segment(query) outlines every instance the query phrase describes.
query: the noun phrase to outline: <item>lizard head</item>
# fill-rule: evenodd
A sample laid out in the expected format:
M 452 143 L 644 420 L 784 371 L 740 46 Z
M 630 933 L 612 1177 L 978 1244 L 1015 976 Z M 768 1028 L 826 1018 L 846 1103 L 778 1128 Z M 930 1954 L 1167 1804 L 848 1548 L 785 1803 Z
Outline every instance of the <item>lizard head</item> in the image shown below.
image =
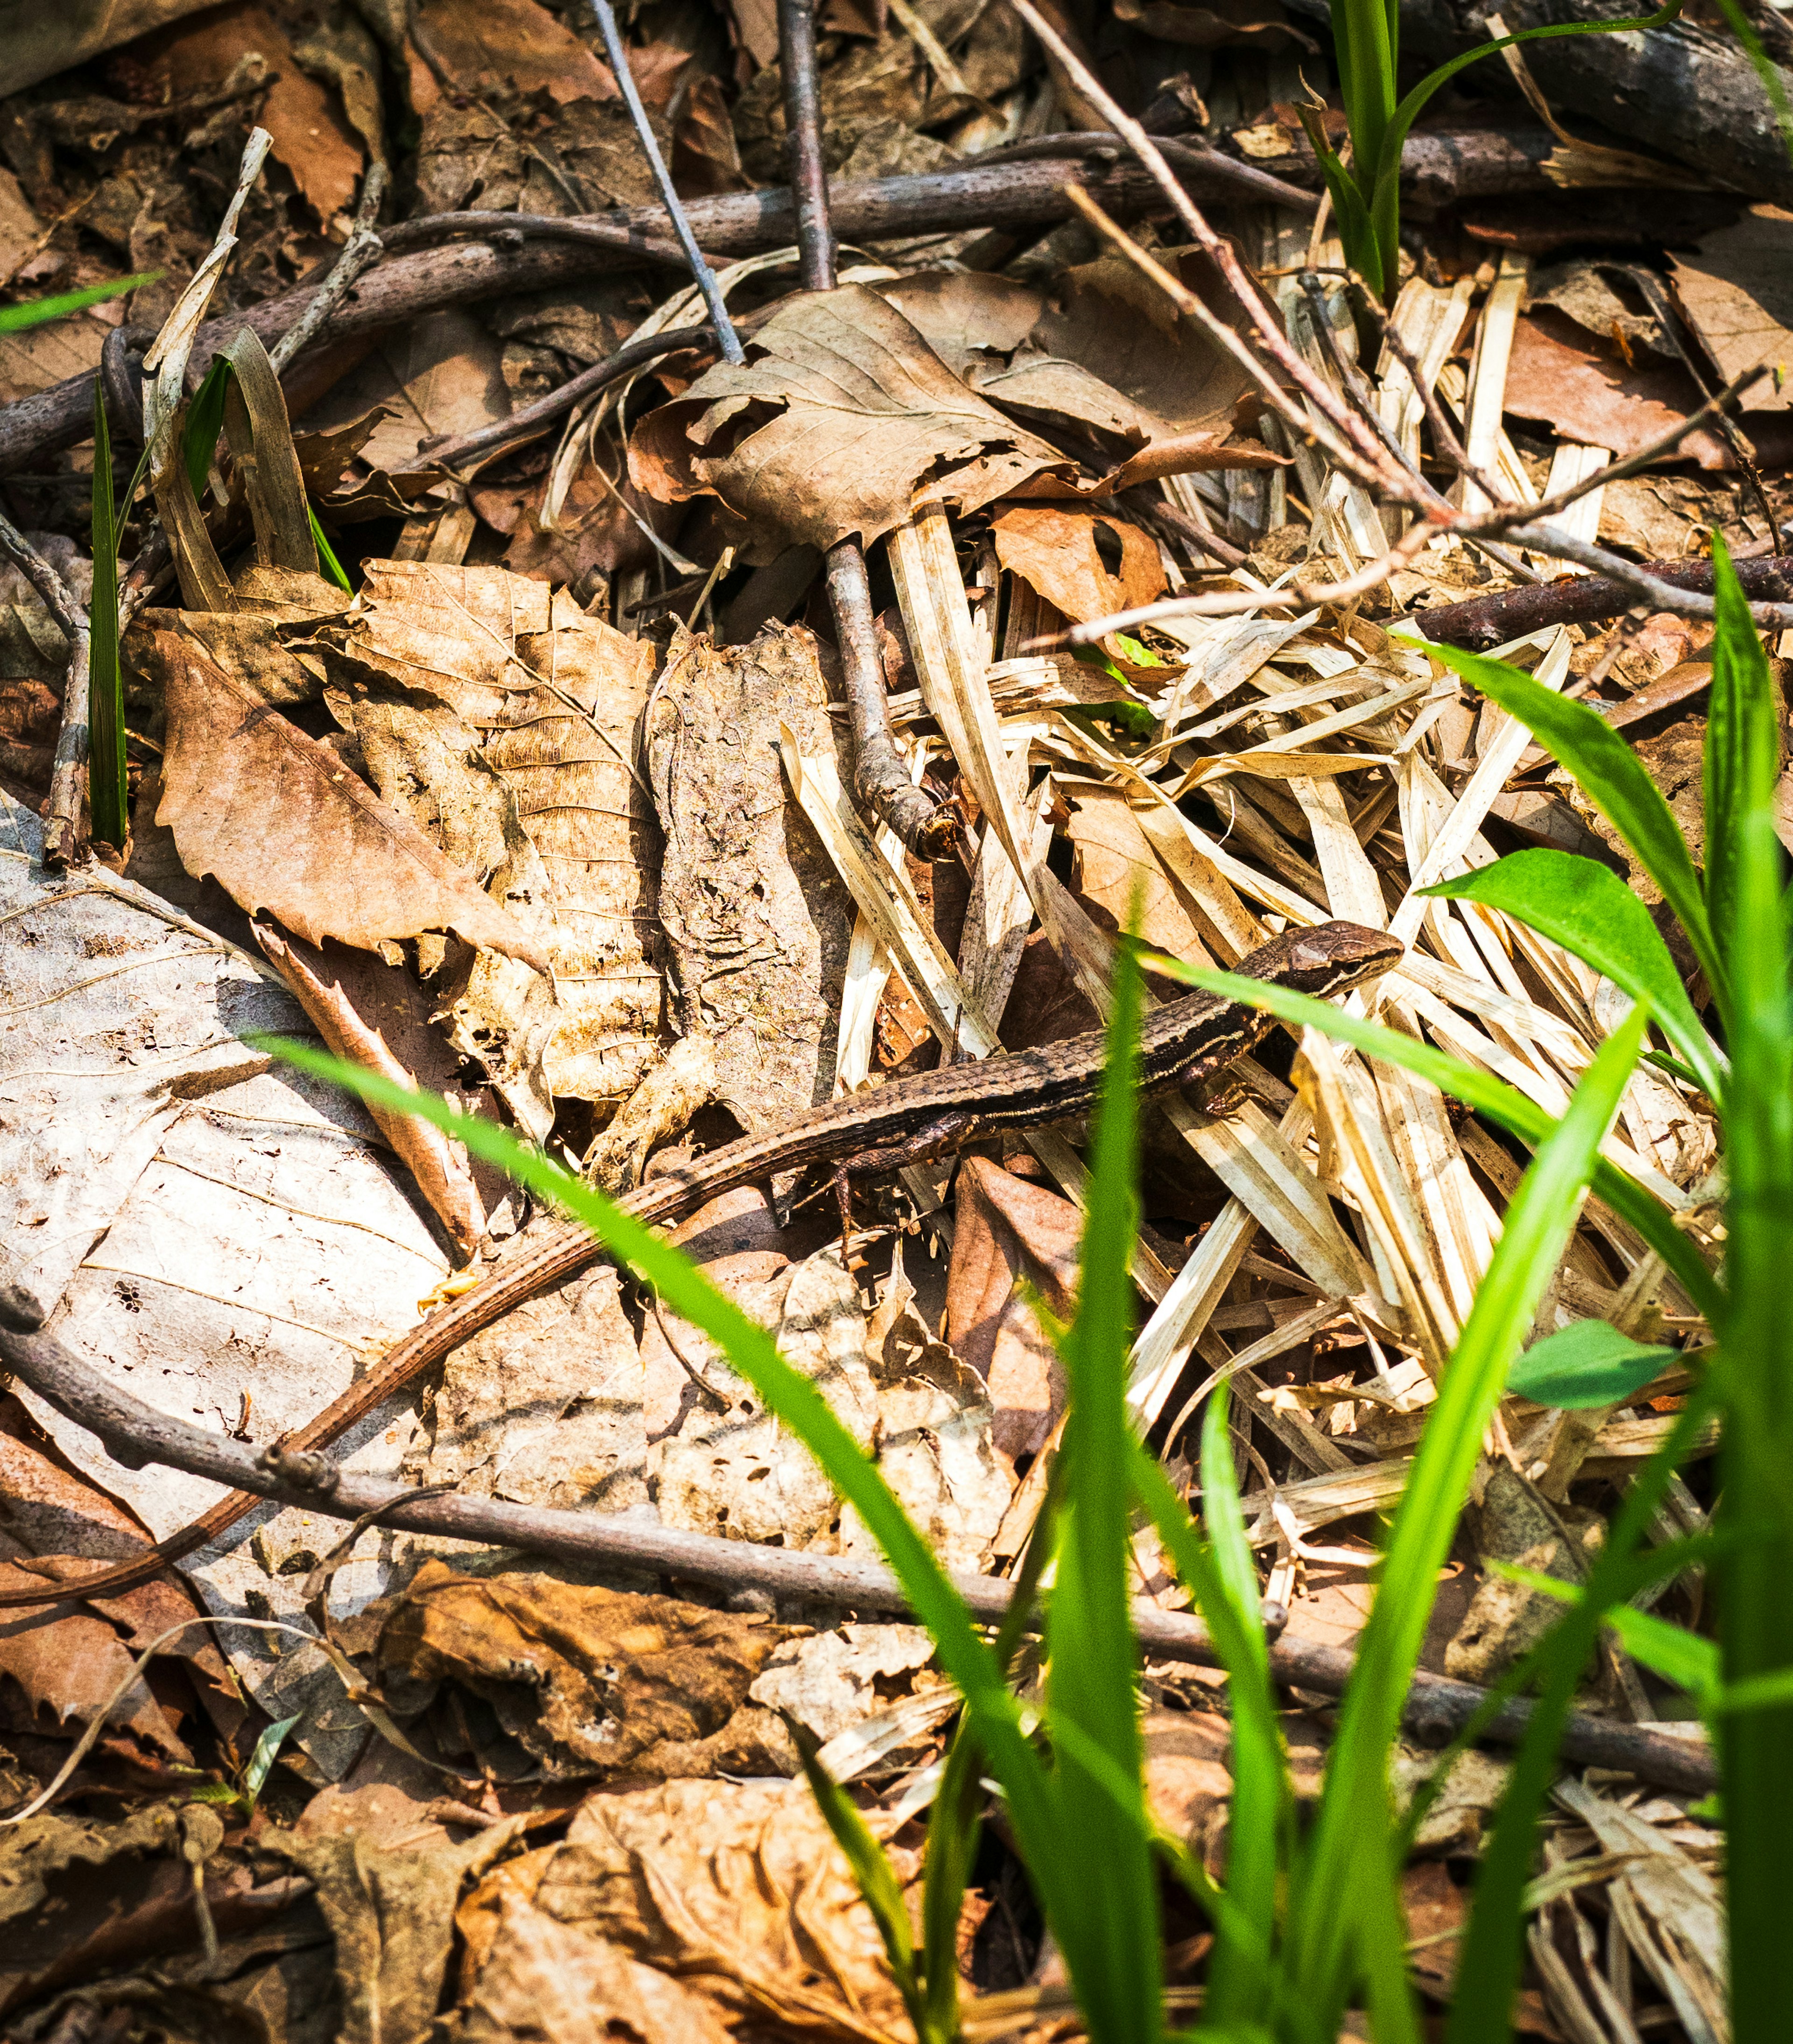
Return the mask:
M 1288 935 L 1286 962 L 1277 977 L 1285 984 L 1319 998 L 1342 993 L 1376 978 L 1395 966 L 1406 953 L 1404 946 L 1386 932 L 1341 920 Z

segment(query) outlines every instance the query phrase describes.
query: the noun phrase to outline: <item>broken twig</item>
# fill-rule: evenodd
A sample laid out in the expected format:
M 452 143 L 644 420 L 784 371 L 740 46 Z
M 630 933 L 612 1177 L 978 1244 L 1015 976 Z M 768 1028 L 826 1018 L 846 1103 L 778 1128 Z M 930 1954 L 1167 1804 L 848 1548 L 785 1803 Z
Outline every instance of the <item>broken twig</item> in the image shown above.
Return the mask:
M 955 820 L 914 783 L 892 734 L 864 548 L 857 536 L 848 536 L 829 549 L 825 557 L 825 578 L 841 656 L 851 736 L 852 786 L 860 806 L 888 825 L 916 856 L 933 861 L 949 855 L 956 836 Z M 835 247 L 821 143 L 813 0 L 779 0 L 779 20 L 791 182 L 795 203 L 802 286 L 811 291 L 832 291 L 836 283 Z
M 61 870 L 79 855 L 89 741 L 90 633 L 89 619 L 56 568 L 3 514 L 0 514 L 0 548 L 25 574 L 67 639 L 69 650 L 64 674 L 61 722 L 53 759 L 45 825 L 44 863 L 51 870 Z

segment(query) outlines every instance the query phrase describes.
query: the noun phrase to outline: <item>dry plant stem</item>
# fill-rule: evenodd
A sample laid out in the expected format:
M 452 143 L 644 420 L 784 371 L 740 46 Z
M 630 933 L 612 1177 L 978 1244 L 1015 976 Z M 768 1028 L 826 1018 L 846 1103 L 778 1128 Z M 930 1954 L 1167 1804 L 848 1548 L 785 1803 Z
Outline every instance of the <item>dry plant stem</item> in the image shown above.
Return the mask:
M 1377 437 L 1291 345 L 1273 309 L 1268 305 L 1231 243 L 1216 233 L 1184 191 L 1156 142 L 1138 121 L 1128 116 L 1030 0 L 1008 0 L 1041 42 L 1063 64 L 1079 91 L 1107 117 L 1152 175 L 1194 239 L 1215 264 L 1233 296 L 1249 319 L 1266 356 L 1305 396 L 1359 458 L 1353 467 L 1367 466 L 1371 480 L 1418 511 L 1408 480 L 1399 469 L 1387 465 Z M 1215 340 L 1240 355 L 1269 392 L 1275 387 L 1237 336 L 1202 306 L 1199 315 Z M 1276 389 L 1272 402 L 1300 432 L 1313 432 L 1314 421 L 1302 418 Z
M 28 1388 L 69 1419 L 98 1436 L 126 1467 L 158 1462 L 322 1516 L 351 1521 L 375 1514 L 380 1523 L 421 1534 L 544 1554 L 588 1567 L 629 1566 L 730 1590 L 753 1588 L 803 1601 L 863 1611 L 908 1609 L 895 1573 L 881 1565 L 711 1537 L 603 1512 L 547 1510 L 481 1496 L 421 1496 L 406 1486 L 344 1469 L 322 1454 L 283 1454 L 278 1446 L 262 1451 L 152 1409 L 114 1388 L 40 1324 L 33 1303 L 11 1288 L 0 1293 L 0 1359 Z M 1564 1754 L 1579 1764 L 1610 1766 L 1684 1793 L 1706 1793 L 1717 1781 L 1714 1762 L 1706 1746 L 1576 1713 L 1562 1745 Z M 1133 1605 L 1134 1631 L 1148 1659 L 1217 1666 L 1220 1660 L 1205 1630 L 1195 1619 L 1141 1600 Z M 1269 1651 L 1278 1681 L 1322 1696 L 1342 1694 L 1354 1663 L 1349 1651 L 1314 1641 L 1275 1637 Z M 1409 1695 L 1404 1721 L 1426 1741 L 1441 1744 L 1485 1700 L 1485 1690 L 1422 1673 Z M 1016 1586 L 1005 1578 L 955 1574 L 952 1585 L 979 1622 L 996 1623 L 1006 1613 Z M 1522 1735 L 1529 1707 L 1515 1703 L 1501 1713 L 1487 1735 L 1510 1743 Z M 46 1605 L 77 1596 L 79 1585 L 46 1580 Z
M 389 182 L 386 164 L 375 161 L 367 169 L 351 233 L 302 316 L 269 350 L 270 362 L 277 376 L 281 375 L 298 354 L 315 338 L 356 282 L 383 253 L 383 244 L 374 225 Z
M 81 825 L 89 736 L 90 634 L 88 618 L 56 569 L 3 514 L 0 514 L 0 548 L 25 574 L 68 641 L 69 654 L 64 676 L 62 719 L 52 763 L 44 849 L 44 864 L 52 870 L 63 869 L 83 849 Z
M 1131 237 L 1080 187 L 1067 185 L 1064 194 L 1075 210 L 1113 245 L 1118 252 L 1160 288 L 1183 313 L 1195 321 L 1211 337 L 1238 359 L 1259 385 L 1268 404 L 1295 435 L 1323 446 L 1333 463 L 1371 490 L 1386 490 L 1389 477 L 1382 465 L 1367 463 L 1321 420 L 1299 410 L 1235 332 L 1217 319 L 1200 299 Z M 1396 469 L 1397 493 L 1405 502 L 1414 493 L 1406 478 Z M 1349 405 L 1343 408 L 1346 416 L 1356 419 Z
M 1239 567 L 1249 563 L 1249 553 L 1222 536 L 1205 529 L 1185 512 L 1161 498 L 1150 498 L 1142 488 L 1122 493 L 1122 499 L 1131 513 L 1148 523 L 1155 523 L 1185 546 L 1224 567 Z
M 647 261 L 643 240 L 664 225 L 659 206 L 621 209 L 592 221 L 545 221 L 541 236 L 525 232 L 514 246 L 506 236 L 517 216 L 478 214 L 460 217 L 481 240 L 394 254 L 406 236 L 405 226 L 383 231 L 387 254 L 338 309 L 325 330 L 332 339 L 393 327 L 449 305 L 566 286 Z M 1024 163 L 833 184 L 830 195 L 837 231 L 856 240 L 955 230 L 1045 229 L 1069 215 L 1063 186 L 1075 165 Z M 0 474 L 17 472 L 47 451 L 86 440 L 91 428 L 93 371 L 85 371 L 0 409 Z M 686 209 L 702 244 L 734 257 L 782 248 L 795 239 L 790 192 L 775 188 L 692 201 Z M 317 290 L 309 283 L 202 326 L 194 359 L 200 367 L 246 324 L 271 345 L 302 313 Z M 1087 179 L 1119 218 L 1162 208 L 1154 186 L 1137 168 L 1091 167 Z M 547 234 L 547 228 L 595 229 L 600 246 Z M 683 269 L 683 256 L 668 240 L 664 246 Z
M 950 855 L 957 834 L 953 820 L 914 782 L 892 733 L 864 549 L 857 536 L 848 536 L 829 549 L 825 557 L 825 580 L 841 658 L 851 736 L 851 785 L 862 809 L 887 823 L 910 851 L 930 862 Z M 821 135 L 813 0 L 779 0 L 778 13 L 789 173 L 796 208 L 802 287 L 812 292 L 832 290 L 837 275 Z
M 1484 651 L 1549 624 L 1588 623 L 1622 614 L 1638 601 L 1633 587 L 1601 574 L 1568 578 L 1543 586 L 1506 591 L 1414 613 L 1412 621 L 1426 636 L 1437 641 Z M 1793 600 L 1793 555 L 1737 560 L 1734 564 L 1747 597 L 1784 603 Z M 1683 591 L 1710 591 L 1714 577 L 1708 562 L 1653 562 L 1642 564 L 1640 572 L 1655 587 L 1672 587 L 1678 596 Z
M 610 357 L 585 369 L 544 398 L 488 426 L 457 437 L 450 436 L 435 445 L 425 441 L 419 452 L 440 466 L 458 468 L 488 461 L 502 451 L 533 438 L 586 398 L 647 364 L 686 349 L 707 348 L 715 343 L 714 329 L 706 323 L 655 334 L 628 344 Z
M 1255 197 L 1304 214 L 1314 214 L 1321 202 L 1315 194 L 1212 148 L 1172 139 L 1159 139 L 1158 146 L 1170 163 L 1197 178 L 1207 178 L 1221 185 L 1233 186 Z M 987 152 L 980 159 L 987 163 L 1046 160 L 1056 158 L 1113 157 L 1126 147 L 1122 137 L 1097 133 L 1078 132 L 1036 137 Z
M 526 240 L 557 240 L 611 250 L 685 270 L 690 267 L 685 251 L 678 241 L 628 221 L 615 221 L 598 218 L 469 211 L 426 216 L 387 228 L 381 237 L 388 253 L 410 252 L 437 246 L 464 234 L 502 251 L 515 250 Z
M 724 360 L 739 365 L 745 358 L 717 280 L 699 248 L 650 125 L 609 0 L 591 0 L 608 56 L 642 149 L 646 156 L 687 263 L 709 310 Z

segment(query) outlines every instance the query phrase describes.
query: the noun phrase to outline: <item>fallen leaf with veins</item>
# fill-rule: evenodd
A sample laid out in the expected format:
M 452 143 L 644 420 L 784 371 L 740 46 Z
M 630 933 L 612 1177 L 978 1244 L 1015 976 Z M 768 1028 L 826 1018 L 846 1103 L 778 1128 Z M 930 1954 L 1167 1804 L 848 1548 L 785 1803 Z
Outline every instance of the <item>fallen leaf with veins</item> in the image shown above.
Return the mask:
M 330 936 L 358 947 L 446 929 L 547 974 L 548 957 L 514 916 L 446 859 L 410 820 L 379 800 L 331 748 L 308 736 L 206 655 L 173 633 L 157 632 L 152 644 L 164 677 L 167 720 L 163 795 L 156 820 L 171 829 L 183 863 L 196 878 L 211 873 L 247 912 L 266 909 L 311 943 Z

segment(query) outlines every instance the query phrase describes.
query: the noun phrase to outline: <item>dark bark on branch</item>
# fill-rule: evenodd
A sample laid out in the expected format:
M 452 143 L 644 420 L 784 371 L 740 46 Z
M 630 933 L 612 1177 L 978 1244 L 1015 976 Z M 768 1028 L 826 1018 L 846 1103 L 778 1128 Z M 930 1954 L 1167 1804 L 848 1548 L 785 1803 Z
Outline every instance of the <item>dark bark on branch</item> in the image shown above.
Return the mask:
M 1165 207 L 1146 174 L 1130 166 L 1106 169 L 1060 159 L 833 185 L 830 197 L 836 234 L 856 242 L 957 229 L 1045 229 L 1072 216 L 1062 185 L 1079 179 L 1116 218 L 1137 218 Z M 625 246 L 594 246 L 556 238 L 527 239 L 518 248 L 473 240 L 391 258 L 360 279 L 328 325 L 331 339 L 392 326 L 442 307 L 552 288 L 647 263 L 648 257 Z M 92 375 L 78 375 L 0 410 L 0 475 L 25 468 L 44 451 L 85 439 L 90 428 Z M 797 236 L 789 192 L 783 188 L 694 200 L 687 209 L 701 246 L 729 256 L 791 244 Z M 306 285 L 202 327 L 191 357 L 195 373 L 245 324 L 270 344 L 302 315 L 317 286 Z M 638 236 L 664 235 L 665 213 L 653 206 L 617 209 L 598 218 Z M 507 216 L 492 214 L 491 234 L 502 239 Z M 1191 172 L 1191 187 L 1200 191 L 1202 180 Z
M 350 1520 L 376 1513 L 381 1523 L 418 1532 L 546 1554 L 587 1567 L 639 1569 L 735 1591 L 748 1588 L 848 1611 L 908 1611 L 895 1573 L 880 1565 L 727 1540 L 598 1512 L 556 1511 L 465 1496 L 416 1497 L 403 1485 L 342 1469 L 322 1455 L 282 1456 L 277 1448 L 263 1451 L 153 1410 L 112 1386 L 39 1324 L 36 1303 L 12 1287 L 0 1292 L 0 1361 L 37 1395 L 99 1439 L 126 1467 L 156 1462 L 327 1516 Z M 1683 1793 L 1705 1794 L 1717 1784 L 1716 1764 L 1707 1746 L 1578 1713 L 1572 1715 L 1560 1751 L 1573 1763 L 1613 1767 Z M 1442 1745 L 1485 1700 L 1483 1689 L 1423 1673 L 1414 1678 L 1402 1722 L 1427 1743 Z M 1342 1694 L 1354 1662 L 1347 1650 L 1283 1635 L 1270 1646 L 1271 1666 L 1279 1682 L 1324 1696 Z M 1134 1604 L 1135 1629 L 1147 1658 L 1218 1666 L 1214 1643 L 1198 1620 L 1141 1600 Z M 995 1623 L 1006 1612 L 1015 1586 L 1002 1578 L 953 1575 L 954 1587 L 979 1621 Z M 1510 1744 L 1522 1736 L 1529 1707 L 1518 1703 L 1503 1711 L 1487 1735 Z M 79 1583 L 46 1581 L 47 1604 L 79 1595 Z
M 1579 135 L 1590 121 L 1652 153 L 1674 157 L 1710 182 L 1783 205 L 1793 201 L 1793 173 L 1768 101 L 1742 48 L 1723 26 L 1702 27 L 1684 18 L 1659 29 L 1614 35 L 1560 37 L 1523 45 L 1526 62 L 1559 119 Z M 1510 0 L 1503 7 L 1485 0 L 1405 0 L 1399 10 L 1402 57 L 1429 67 L 1491 38 L 1486 15 L 1499 11 L 1510 33 L 1558 22 L 1634 17 L 1643 11 L 1631 0 Z M 1503 62 L 1497 56 L 1460 74 L 1461 86 L 1473 93 L 1518 101 Z M 1786 36 L 1771 16 L 1764 25 L 1771 37 Z M 1783 80 L 1793 91 L 1793 75 L 1782 67 Z
M 1637 594 L 1606 576 L 1586 575 L 1495 594 L 1413 613 L 1412 622 L 1431 640 L 1483 652 L 1545 626 L 1557 624 L 1583 624 L 1618 616 L 1638 604 Z M 1793 601 L 1793 555 L 1742 559 L 1734 563 L 1745 593 L 1752 601 Z M 1710 562 L 1652 562 L 1641 564 L 1644 572 L 1673 588 L 1710 594 L 1714 585 Z

